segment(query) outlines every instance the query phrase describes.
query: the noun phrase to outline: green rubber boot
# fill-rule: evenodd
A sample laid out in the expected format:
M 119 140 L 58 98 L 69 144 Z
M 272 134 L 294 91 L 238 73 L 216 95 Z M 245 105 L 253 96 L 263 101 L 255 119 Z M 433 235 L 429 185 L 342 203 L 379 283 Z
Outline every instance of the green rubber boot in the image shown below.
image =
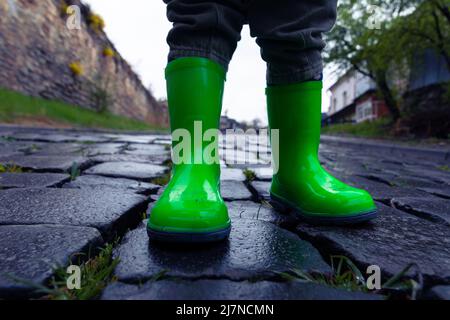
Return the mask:
M 225 78 L 225 72 L 221 66 L 210 60 L 203 58 L 179 58 L 169 63 L 166 69 L 167 92 L 170 117 L 170 124 L 172 133 L 173 163 L 171 180 L 160 198 L 152 208 L 147 228 L 148 234 L 151 239 L 169 242 L 208 242 L 221 240 L 229 236 L 231 225 L 226 206 L 220 194 L 220 167 L 218 155 L 218 131 L 220 119 L 223 90 Z
M 320 140 L 321 116 L 321 99 L 322 81 L 310 81 L 302 83 L 269 87 L 266 89 L 269 124 L 271 129 L 279 129 L 279 144 L 277 152 L 276 140 L 272 138 L 274 173 L 270 192 L 273 203 L 281 209 L 293 211 L 306 221 L 318 224 L 346 224 L 357 223 L 373 219 L 376 215 L 376 207 L 372 198 L 366 191 L 349 186 L 333 177 L 321 167 L 318 157 L 318 148 Z

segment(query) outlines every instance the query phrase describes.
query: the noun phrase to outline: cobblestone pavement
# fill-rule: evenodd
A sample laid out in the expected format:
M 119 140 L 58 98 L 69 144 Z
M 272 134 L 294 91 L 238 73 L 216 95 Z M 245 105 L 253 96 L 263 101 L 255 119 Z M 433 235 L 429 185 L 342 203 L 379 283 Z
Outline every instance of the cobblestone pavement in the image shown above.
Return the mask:
M 175 247 L 149 243 L 145 229 L 145 213 L 163 190 L 162 184 L 167 176 L 170 157 L 168 136 L 145 134 L 113 134 L 97 132 L 0 127 L 0 163 L 13 171 L 20 167 L 22 172 L 0 174 L 0 298 L 33 296 L 33 286 L 29 283 L 46 284 L 52 276 L 54 264 L 68 265 L 71 256 L 114 241 L 118 236 L 122 240 L 114 247 L 114 256 L 121 258 L 114 275 L 117 280 L 106 287 L 100 298 L 105 299 L 381 299 L 380 295 L 342 290 L 322 284 L 283 280 L 282 274 L 296 270 L 325 274 L 331 274 L 330 256 L 343 255 L 349 258 L 364 272 L 369 265 L 379 265 L 384 280 L 399 273 L 412 262 L 416 266 L 404 276 L 423 283 L 422 298 L 450 299 L 450 181 L 449 162 L 444 153 L 382 147 L 363 142 L 346 143 L 342 140 L 324 139 L 320 151 L 321 162 L 329 171 L 350 184 L 367 189 L 377 201 L 380 217 L 373 222 L 353 227 L 312 227 L 283 212 L 276 212 L 267 201 L 271 172 L 267 155 L 256 153 L 257 140 L 251 138 L 249 164 L 233 164 L 233 160 L 241 159 L 247 155 L 241 151 L 233 153 L 226 142 L 222 147 L 222 191 L 234 223 L 230 239 L 223 243 L 199 247 Z M 244 172 L 247 167 L 253 172 L 256 179 L 248 181 Z M 32 282 L 16 281 L 21 278 Z

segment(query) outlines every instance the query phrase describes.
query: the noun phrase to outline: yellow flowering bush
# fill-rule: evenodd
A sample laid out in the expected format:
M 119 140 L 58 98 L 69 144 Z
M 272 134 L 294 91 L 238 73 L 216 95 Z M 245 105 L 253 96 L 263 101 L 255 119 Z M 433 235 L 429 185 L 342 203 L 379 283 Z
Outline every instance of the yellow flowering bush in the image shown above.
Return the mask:
M 110 47 L 108 46 L 103 49 L 103 56 L 108 57 L 114 57 L 115 55 L 115 54 L 114 50 Z
M 80 63 L 78 62 L 73 62 L 69 64 L 69 68 L 71 71 L 73 75 L 77 76 L 81 76 L 83 73 L 83 69 Z
M 94 13 L 90 13 L 88 17 L 88 21 L 89 25 L 94 31 L 98 32 L 104 29 L 105 25 L 105 23 L 103 19 L 100 15 Z
M 62 1 L 61 5 L 60 6 L 60 11 L 63 16 L 67 15 L 67 10 L 69 6 L 68 5 L 65 1 Z

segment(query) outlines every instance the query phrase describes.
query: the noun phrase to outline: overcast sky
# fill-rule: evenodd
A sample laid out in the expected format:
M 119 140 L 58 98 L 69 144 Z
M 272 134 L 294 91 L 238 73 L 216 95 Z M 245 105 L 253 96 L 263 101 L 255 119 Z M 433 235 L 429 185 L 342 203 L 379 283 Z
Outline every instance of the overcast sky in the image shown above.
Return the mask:
M 171 27 L 171 23 L 167 22 L 165 5 L 162 0 L 83 0 L 87 4 L 91 5 L 92 9 L 103 17 L 106 23 L 106 32 L 121 54 L 141 77 L 145 85 L 151 88 L 156 98 L 166 97 L 164 75 L 164 69 L 167 62 L 168 46 L 166 42 L 166 36 Z M 244 26 L 242 37 L 229 68 L 223 103 L 223 113 L 227 112 L 229 116 L 239 120 L 249 121 L 258 118 L 267 123 L 264 92 L 265 86 L 265 64 L 260 57 L 259 49 L 254 40 L 249 34 L 248 26 Z M 328 111 L 329 97 L 324 90 L 324 101 L 322 111 Z M 329 87 L 330 83 L 325 74 L 325 87 Z

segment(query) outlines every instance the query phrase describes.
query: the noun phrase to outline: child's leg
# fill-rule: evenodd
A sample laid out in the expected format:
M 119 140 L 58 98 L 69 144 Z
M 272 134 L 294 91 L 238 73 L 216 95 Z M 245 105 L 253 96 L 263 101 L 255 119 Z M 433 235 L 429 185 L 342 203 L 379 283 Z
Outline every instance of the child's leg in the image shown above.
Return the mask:
M 320 80 L 322 73 L 322 63 L 321 52 L 325 45 L 321 34 L 330 30 L 335 23 L 337 0 L 281 0 L 277 1 L 267 0 L 259 0 L 253 2 L 248 11 L 248 17 L 252 36 L 257 38 L 256 42 L 261 48 L 262 57 L 267 63 L 267 79 L 268 85 L 295 83 L 308 80 Z
M 197 0 L 164 0 L 167 5 L 167 18 L 173 23 L 173 27 L 168 35 L 167 40 L 170 47 L 169 62 L 177 58 L 184 57 L 200 57 L 207 58 L 218 63 L 226 70 L 238 43 L 241 37 L 240 33 L 245 20 L 244 8 L 241 0 L 221 0 L 217 1 Z
M 249 21 L 252 34 L 257 37 L 257 43 L 261 46 L 262 56 L 268 65 L 267 80 L 268 84 L 267 93 L 268 116 L 270 128 L 278 130 L 279 144 L 272 143 L 274 164 L 275 169 L 270 192 L 274 204 L 295 212 L 301 217 L 313 223 L 330 223 L 334 224 L 357 223 L 375 218 L 376 208 L 370 195 L 365 191 L 351 187 L 336 179 L 321 167 L 318 157 L 318 148 L 320 140 L 321 114 L 322 66 L 321 51 L 325 45 L 320 35 L 332 27 L 336 14 L 336 0 L 283 0 L 277 1 L 261 0 L 253 3 L 249 10 Z
M 173 142 L 173 161 L 171 181 L 157 202 L 153 205 L 148 223 L 148 235 L 153 239 L 171 242 L 207 242 L 221 240 L 229 235 L 231 225 L 226 206 L 220 194 L 220 167 L 218 153 L 218 137 L 224 82 L 227 67 L 239 39 L 244 17 L 234 5 L 241 1 L 167 0 L 168 6 L 168 18 L 175 24 L 168 37 L 170 48 L 169 63 L 166 69 L 167 93 Z

